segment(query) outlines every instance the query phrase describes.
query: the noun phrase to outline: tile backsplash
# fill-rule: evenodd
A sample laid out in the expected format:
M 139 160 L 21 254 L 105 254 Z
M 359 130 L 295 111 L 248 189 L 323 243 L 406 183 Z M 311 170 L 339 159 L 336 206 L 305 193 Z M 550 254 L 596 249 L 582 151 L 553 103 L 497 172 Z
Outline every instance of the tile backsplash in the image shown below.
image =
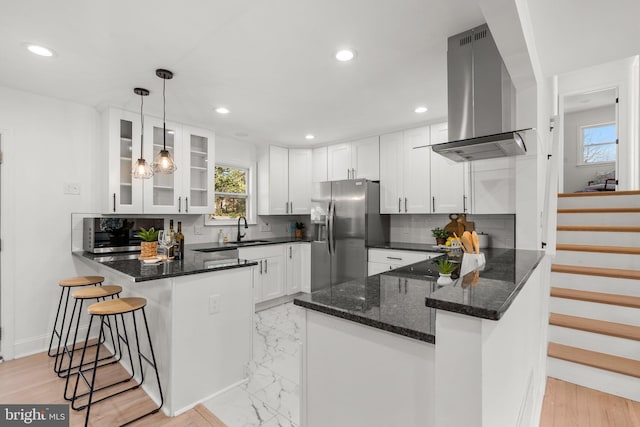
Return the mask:
M 432 235 L 431 230 L 437 227 L 443 227 L 450 222 L 448 215 L 444 214 L 440 215 L 436 214 L 424 215 L 417 215 L 390 215 L 390 240 L 399 242 L 435 244 L 435 240 Z M 511 248 L 515 248 L 515 215 L 506 214 L 500 215 L 467 215 L 466 219 L 475 223 L 475 228 L 477 232 L 487 233 L 490 237 L 490 247 Z

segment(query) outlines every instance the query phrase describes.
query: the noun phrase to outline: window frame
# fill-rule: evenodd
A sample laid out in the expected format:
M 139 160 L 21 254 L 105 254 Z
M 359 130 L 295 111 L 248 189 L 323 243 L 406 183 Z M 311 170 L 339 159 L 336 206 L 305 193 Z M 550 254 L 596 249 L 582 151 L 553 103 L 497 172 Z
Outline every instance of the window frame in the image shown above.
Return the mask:
M 256 187 L 256 169 L 255 164 L 244 164 L 233 162 L 220 161 L 215 163 L 214 167 L 222 167 L 241 169 L 246 171 L 246 203 L 247 213 L 246 217 L 249 224 L 256 224 L 256 204 L 257 196 L 255 191 Z M 236 225 L 239 221 L 236 219 L 216 219 L 209 217 L 215 213 L 215 211 L 205 216 L 205 226 L 215 226 Z M 213 188 L 214 206 L 215 204 L 215 197 L 219 195 L 237 196 L 241 193 L 233 193 L 215 192 L 215 179 L 214 177 Z
M 618 153 L 616 141 L 618 137 L 618 125 L 616 121 L 607 121 L 607 122 L 588 124 L 578 126 L 577 133 L 577 159 L 576 166 L 587 166 L 600 165 L 615 164 L 617 161 Z M 594 128 L 606 126 L 609 126 L 612 125 L 616 127 L 616 136 L 614 140 L 610 142 L 595 144 L 593 145 L 606 145 L 613 144 L 616 148 L 616 159 L 612 161 L 590 162 L 585 162 L 584 155 L 584 138 L 583 140 L 584 129 L 589 128 Z

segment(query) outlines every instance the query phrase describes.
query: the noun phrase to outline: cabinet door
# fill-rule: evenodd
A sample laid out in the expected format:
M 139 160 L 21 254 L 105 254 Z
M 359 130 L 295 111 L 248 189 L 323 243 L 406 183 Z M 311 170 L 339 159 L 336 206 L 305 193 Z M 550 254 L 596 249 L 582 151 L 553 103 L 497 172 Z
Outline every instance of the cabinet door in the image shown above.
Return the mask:
M 328 152 L 327 147 L 314 148 L 312 154 L 312 182 L 323 182 L 327 181 L 328 156 Z
M 144 213 L 178 213 L 184 208 L 184 197 L 182 193 L 182 169 L 186 167 L 183 155 L 184 151 L 182 145 L 182 129 L 178 124 L 166 122 L 166 147 L 177 166 L 177 170 L 170 174 L 154 173 L 153 178 L 144 181 Z M 145 143 L 146 159 L 153 161 L 163 147 L 163 124 L 162 120 L 150 117 L 145 117 Z
M 179 206 L 181 213 L 207 214 L 214 212 L 214 199 L 213 194 L 215 162 L 214 151 L 214 134 L 208 131 L 189 127 L 183 127 L 184 155 L 185 164 L 182 171 L 183 181 L 183 205 Z
M 515 213 L 515 159 L 512 157 L 508 158 L 492 159 L 471 162 L 472 210 L 472 214 L 489 214 L 506 213 L 510 214 Z
M 448 122 L 443 122 L 445 123 L 433 124 L 430 127 L 430 145 L 432 145 L 447 142 L 449 141 L 448 136 Z
M 403 132 L 397 132 L 380 136 L 380 176 L 380 212 L 384 214 L 400 213 L 402 208 L 401 203 L 403 188 L 402 176 L 403 146 Z
M 140 155 L 140 138 L 141 128 L 139 115 L 114 109 L 110 109 L 104 117 L 107 123 L 108 135 L 108 169 L 109 179 L 106 213 L 143 213 L 143 179 L 133 179 L 131 173 L 133 167 Z M 148 163 L 152 161 L 149 157 L 145 157 Z
M 381 273 L 392 270 L 394 268 L 393 265 L 374 262 L 368 262 L 368 276 L 372 276 Z
M 347 143 L 339 144 L 328 146 L 328 180 L 330 181 L 350 179 L 352 166 L 351 163 L 351 144 Z
M 284 295 L 285 285 L 285 278 L 283 260 L 283 256 L 278 256 L 276 257 L 272 257 L 264 258 L 263 263 L 262 292 L 262 301 L 279 297 Z
M 401 209 L 403 213 L 431 213 L 430 182 L 430 165 L 431 149 L 427 146 L 429 141 L 429 131 L 427 127 L 423 127 L 404 132 L 404 147 L 403 152 L 404 156 L 403 167 L 403 187 L 404 191 Z
M 309 215 L 311 202 L 311 185 L 312 153 L 310 149 L 289 149 L 288 167 L 289 173 L 288 181 L 289 195 L 289 213 L 299 215 Z
M 379 180 L 379 161 L 380 157 L 379 144 L 379 137 L 375 137 L 367 138 L 353 142 L 351 148 L 352 164 L 355 174 L 355 178 L 365 178 L 371 180 Z M 354 174 L 352 174 L 352 178 L 354 178 Z
M 254 298 L 254 303 L 262 302 L 262 295 L 263 283 L 262 260 L 254 260 L 258 262 L 258 266 L 254 267 L 253 270 L 252 275 L 254 290 L 253 294 Z
M 293 244 L 285 245 L 285 253 L 284 253 L 286 269 L 286 294 L 289 295 L 299 292 L 305 292 L 310 293 L 310 243 L 297 243 Z
M 466 204 L 464 200 L 464 163 L 453 161 L 432 151 L 431 156 L 431 185 L 432 207 L 433 213 L 460 213 L 464 212 Z
M 288 157 L 288 149 L 275 146 L 269 146 L 269 169 L 268 173 L 269 177 L 269 213 L 273 215 L 280 214 L 285 214 L 289 213 L 289 208 L 288 185 L 289 184 L 288 171 L 289 164 Z

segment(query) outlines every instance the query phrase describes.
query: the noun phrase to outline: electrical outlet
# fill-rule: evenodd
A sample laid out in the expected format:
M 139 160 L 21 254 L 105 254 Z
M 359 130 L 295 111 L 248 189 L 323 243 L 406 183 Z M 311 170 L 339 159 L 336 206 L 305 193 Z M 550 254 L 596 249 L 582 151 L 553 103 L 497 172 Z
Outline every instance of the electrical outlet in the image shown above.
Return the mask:
M 263 232 L 269 232 L 271 231 L 271 227 L 269 223 L 268 222 L 264 222 L 260 224 L 260 231 Z
M 220 295 L 211 295 L 209 298 L 209 314 L 216 314 L 220 312 Z
M 64 194 L 73 195 L 80 195 L 80 184 L 78 183 L 64 183 Z
M 202 235 L 203 233 L 203 226 L 195 224 L 194 225 L 194 235 Z

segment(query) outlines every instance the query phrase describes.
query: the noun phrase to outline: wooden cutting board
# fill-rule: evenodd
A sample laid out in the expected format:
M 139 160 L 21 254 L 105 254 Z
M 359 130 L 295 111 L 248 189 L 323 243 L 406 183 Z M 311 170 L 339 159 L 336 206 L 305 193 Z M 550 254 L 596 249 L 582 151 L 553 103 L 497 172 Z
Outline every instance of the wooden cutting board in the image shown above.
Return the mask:
M 475 223 L 470 221 L 466 221 L 466 214 L 460 214 L 458 220 L 464 227 L 464 231 L 468 231 L 471 232 L 475 231 Z
M 452 237 L 455 233 L 459 238 L 465 230 L 464 225 L 459 220 L 459 215 L 455 214 L 450 214 L 449 217 L 451 221 L 444 228 Z

